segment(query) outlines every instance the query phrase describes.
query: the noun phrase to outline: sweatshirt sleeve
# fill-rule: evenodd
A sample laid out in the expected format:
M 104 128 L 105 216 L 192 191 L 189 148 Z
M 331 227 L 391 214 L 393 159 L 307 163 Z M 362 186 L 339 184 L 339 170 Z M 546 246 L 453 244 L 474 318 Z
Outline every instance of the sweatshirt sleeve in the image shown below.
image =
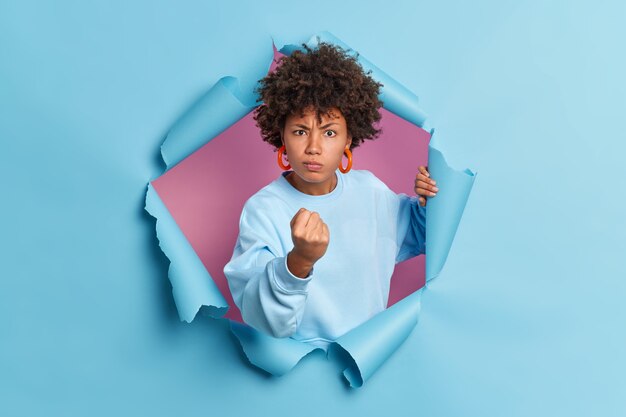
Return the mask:
M 405 194 L 395 194 L 398 201 L 397 232 L 399 252 L 396 258 L 396 263 L 398 263 L 419 255 L 425 253 L 426 225 L 426 207 L 419 206 L 418 197 L 410 197 Z
M 313 276 L 311 272 L 307 278 L 298 278 L 288 270 L 286 262 L 286 253 L 283 253 L 276 228 L 263 210 L 249 210 L 245 206 L 240 219 L 239 234 L 232 257 L 224 269 L 225 274 L 235 303 L 241 311 L 244 322 L 258 330 L 275 337 L 288 337 L 295 333 L 302 317 L 308 292 L 307 287 Z M 285 224 L 289 226 L 289 218 Z

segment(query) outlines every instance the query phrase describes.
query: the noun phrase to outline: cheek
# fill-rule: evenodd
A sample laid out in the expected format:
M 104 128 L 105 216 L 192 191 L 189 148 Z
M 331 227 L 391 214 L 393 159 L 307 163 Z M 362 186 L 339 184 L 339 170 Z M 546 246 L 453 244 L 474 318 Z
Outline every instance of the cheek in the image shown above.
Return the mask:
M 286 142 L 285 145 L 287 154 L 291 156 L 292 158 L 296 158 L 297 156 L 301 151 L 301 150 L 297 144 L 298 143 L 290 142 Z
M 345 146 L 342 146 L 342 147 L 336 150 L 335 152 L 337 160 L 337 161 L 341 161 L 344 155 Z

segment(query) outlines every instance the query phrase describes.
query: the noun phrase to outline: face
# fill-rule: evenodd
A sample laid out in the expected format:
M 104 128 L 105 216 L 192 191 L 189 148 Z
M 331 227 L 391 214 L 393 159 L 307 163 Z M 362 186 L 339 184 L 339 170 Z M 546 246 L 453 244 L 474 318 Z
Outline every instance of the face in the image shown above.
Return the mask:
M 316 118 L 315 111 L 311 109 L 304 111 L 302 116 L 298 114 L 290 115 L 286 120 L 282 136 L 289 162 L 295 174 L 291 181 L 300 191 L 310 194 L 324 194 L 330 191 L 331 186 L 336 182 L 335 173 L 340 164 L 345 149 L 349 148 L 351 141 L 345 118 L 337 108 L 331 108 L 328 115 L 321 114 L 321 124 Z

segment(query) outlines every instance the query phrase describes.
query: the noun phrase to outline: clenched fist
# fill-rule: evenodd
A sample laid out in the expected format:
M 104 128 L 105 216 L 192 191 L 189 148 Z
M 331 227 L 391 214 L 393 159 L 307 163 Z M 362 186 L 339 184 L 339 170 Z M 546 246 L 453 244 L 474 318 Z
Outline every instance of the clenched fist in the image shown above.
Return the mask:
M 329 242 L 329 230 L 327 225 L 323 222 L 318 213 L 301 208 L 294 216 L 290 222 L 292 239 L 294 246 L 293 250 L 288 254 L 287 265 L 292 274 L 303 278 L 307 276 L 313 267 L 314 263 L 324 255 L 327 249 Z

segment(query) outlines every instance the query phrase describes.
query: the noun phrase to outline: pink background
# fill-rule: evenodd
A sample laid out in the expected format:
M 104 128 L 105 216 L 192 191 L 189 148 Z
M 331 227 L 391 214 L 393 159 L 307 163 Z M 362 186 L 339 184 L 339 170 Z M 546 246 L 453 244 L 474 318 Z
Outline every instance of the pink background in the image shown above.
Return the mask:
M 222 269 L 232 255 L 238 232 L 239 217 L 245 201 L 258 190 L 278 177 L 282 172 L 276 163 L 276 154 L 270 145 L 262 141 L 251 112 L 151 183 L 179 227 L 198 255 L 230 306 L 226 317 L 242 322 L 240 312 L 234 304 Z M 419 165 L 426 165 L 429 133 L 382 108 L 380 126 L 384 132 L 375 141 L 367 141 L 353 152 L 353 169 L 366 169 L 371 171 L 396 192 L 414 195 L 413 182 Z M 424 255 L 398 264 L 392 278 L 389 306 L 423 286 L 425 274 Z

